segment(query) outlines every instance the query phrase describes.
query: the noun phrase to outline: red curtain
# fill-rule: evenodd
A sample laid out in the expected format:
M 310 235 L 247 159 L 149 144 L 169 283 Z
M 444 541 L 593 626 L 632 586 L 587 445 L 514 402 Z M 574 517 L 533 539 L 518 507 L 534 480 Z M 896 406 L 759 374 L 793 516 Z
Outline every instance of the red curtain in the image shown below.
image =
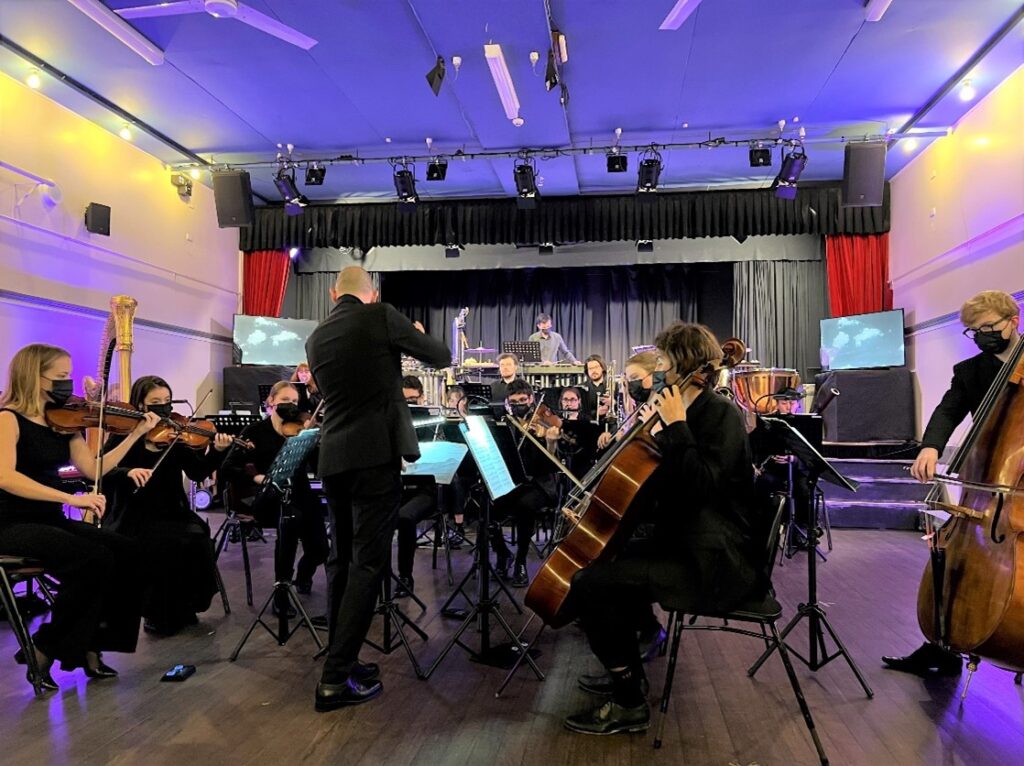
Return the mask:
M 280 316 L 286 287 L 291 269 L 291 262 L 287 252 L 275 250 L 245 252 L 243 263 L 243 310 L 246 315 L 276 317 Z
M 835 235 L 826 237 L 826 256 L 831 316 L 837 317 L 888 310 L 892 308 L 893 299 L 889 273 L 888 233 L 874 235 Z

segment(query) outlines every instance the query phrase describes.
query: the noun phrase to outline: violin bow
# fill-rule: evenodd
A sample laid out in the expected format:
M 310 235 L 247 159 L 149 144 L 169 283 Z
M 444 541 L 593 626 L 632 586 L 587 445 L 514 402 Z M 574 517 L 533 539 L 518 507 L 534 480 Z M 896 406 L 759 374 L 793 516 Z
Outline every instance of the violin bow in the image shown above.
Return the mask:
M 586 491 L 586 488 L 574 474 L 553 455 L 528 430 L 513 417 L 506 418 L 506 420 L 523 434 L 524 440 L 520 442 L 520 447 L 526 439 L 535 445 L 546 457 L 578 487 L 582 490 Z
M 98 445 L 94 468 L 95 473 L 93 483 L 92 495 L 102 495 L 102 482 L 104 471 L 103 465 L 104 459 L 104 432 L 106 409 L 106 376 L 100 383 L 100 398 L 97 430 L 99 434 Z M 95 521 L 91 517 L 94 512 L 88 511 L 90 517 L 87 521 L 97 527 L 101 526 L 102 518 L 99 514 L 95 514 Z
M 176 436 L 172 439 L 156 462 L 151 470 L 151 475 L 156 472 L 173 448 L 180 440 L 187 427 L 197 419 L 197 414 L 205 402 L 213 392 L 212 387 L 195 408 L 185 424 L 177 430 Z M 138 493 L 143 487 L 137 486 L 133 492 L 133 495 Z

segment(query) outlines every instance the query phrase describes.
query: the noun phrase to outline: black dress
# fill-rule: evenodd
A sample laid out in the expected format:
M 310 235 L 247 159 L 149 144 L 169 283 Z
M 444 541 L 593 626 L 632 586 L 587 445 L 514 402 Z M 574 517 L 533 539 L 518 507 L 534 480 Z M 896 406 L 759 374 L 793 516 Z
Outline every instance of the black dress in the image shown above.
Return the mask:
M 106 479 L 108 506 L 104 527 L 140 541 L 145 558 L 146 588 L 142 612 L 147 622 L 156 632 L 171 635 L 188 625 L 196 623 L 196 614 L 207 610 L 217 591 L 214 550 L 208 524 L 191 510 L 183 486 L 182 473 L 197 482 L 206 479 L 216 470 L 225 454 L 212 449 L 205 455 L 184 445 L 175 445 L 145 486 L 136 492 L 135 485 L 127 475 L 131 468 L 153 468 L 163 453 L 147 449 L 144 440 L 138 440 Z M 114 436 L 108 443 L 106 450 L 114 449 L 122 438 Z
M 136 647 L 141 609 L 141 559 L 139 547 L 134 541 L 110 531 L 66 518 L 59 503 L 28 500 L 0 490 L 0 553 L 39 559 L 47 572 L 59 580 L 60 587 L 48 622 L 41 625 L 34 637 L 35 644 L 47 657 L 58 660 L 66 671 L 84 665 L 86 651 L 133 652 Z M 19 430 L 15 467 L 18 472 L 46 486 L 62 490 L 58 469 L 70 463 L 70 435 L 61 435 L 14 412 Z

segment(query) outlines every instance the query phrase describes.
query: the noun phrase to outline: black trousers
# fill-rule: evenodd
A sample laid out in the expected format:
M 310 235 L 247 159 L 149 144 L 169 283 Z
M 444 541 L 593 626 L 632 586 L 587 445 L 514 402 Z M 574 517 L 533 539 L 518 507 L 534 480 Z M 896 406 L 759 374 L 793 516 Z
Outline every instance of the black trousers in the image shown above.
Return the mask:
M 399 463 L 394 463 L 325 476 L 323 481 L 332 521 L 332 552 L 327 564 L 328 580 L 329 647 L 322 678 L 326 683 L 339 683 L 348 677 L 356 662 L 373 617 L 381 579 L 388 569 L 392 537 L 395 530 L 402 489 Z
M 498 523 L 511 516 L 516 529 L 516 542 L 515 565 L 525 565 L 533 534 L 537 512 L 551 502 L 549 496 L 535 484 L 523 484 L 508 495 L 495 502 L 492 511 L 491 544 L 499 558 L 507 559 L 511 557 L 511 553 L 505 541 Z
M 294 571 L 296 583 L 310 583 L 318 566 L 327 562 L 329 553 L 329 541 L 318 499 L 313 495 L 295 500 L 291 507 L 292 517 L 283 520 L 280 538 L 278 542 L 275 560 L 275 578 L 279 580 L 291 580 Z M 296 566 L 297 548 L 301 540 L 303 553 Z
M 436 489 L 417 489 L 403 493 L 403 500 L 398 514 L 397 529 L 398 555 L 397 567 L 399 576 L 411 578 L 413 568 L 417 537 L 417 524 L 436 513 L 438 507 Z
M 60 588 L 48 622 L 41 625 L 34 637 L 35 645 L 48 657 L 59 660 L 65 669 L 84 666 L 86 651 L 104 651 L 132 652 L 136 649 L 141 613 L 143 580 L 140 548 L 134 540 L 78 521 L 62 519 L 47 523 L 0 523 L 0 550 L 11 555 L 31 557 L 40 560 L 46 570 L 60 581 Z

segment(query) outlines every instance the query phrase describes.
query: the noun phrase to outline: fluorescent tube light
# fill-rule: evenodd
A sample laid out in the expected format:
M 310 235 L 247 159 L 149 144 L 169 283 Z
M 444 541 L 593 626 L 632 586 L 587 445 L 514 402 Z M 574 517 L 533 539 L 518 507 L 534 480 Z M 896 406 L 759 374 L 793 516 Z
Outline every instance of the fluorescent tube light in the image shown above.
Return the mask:
M 674 6 L 669 12 L 661 24 L 658 30 L 677 30 L 699 6 L 701 0 L 677 0 Z
M 519 116 L 520 103 L 500 45 L 496 44 L 484 44 L 484 53 L 507 118 L 511 121 Z

